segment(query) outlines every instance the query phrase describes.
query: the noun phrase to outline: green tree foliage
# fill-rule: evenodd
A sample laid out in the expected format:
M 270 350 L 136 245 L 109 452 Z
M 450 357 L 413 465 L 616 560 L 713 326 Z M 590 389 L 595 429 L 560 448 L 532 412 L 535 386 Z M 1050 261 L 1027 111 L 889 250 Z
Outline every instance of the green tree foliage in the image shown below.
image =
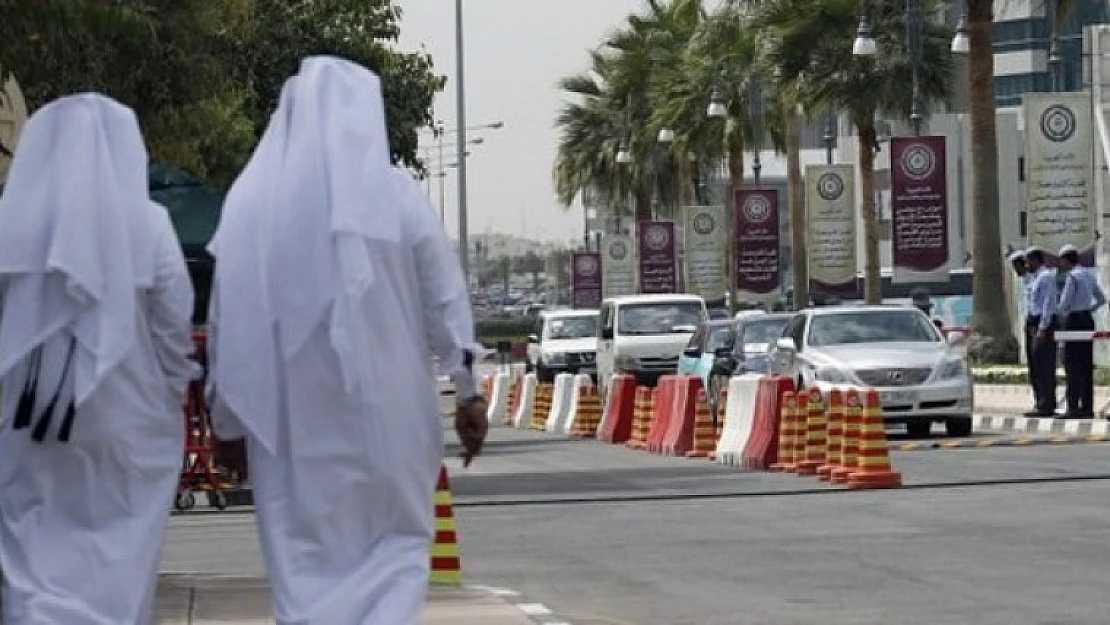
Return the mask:
M 334 54 L 363 64 L 383 76 L 394 161 L 418 168 L 416 129 L 431 122 L 431 101 L 445 81 L 433 73 L 431 58 L 423 53 L 404 53 L 394 49 L 400 26 L 400 10 L 389 0 L 41 0 L 0 0 L 0 69 L 16 74 L 32 109 L 56 97 L 82 91 L 101 91 L 133 107 L 141 119 L 153 159 L 169 163 L 220 185 L 228 183 L 241 168 L 269 116 L 284 80 L 296 70 L 299 59 L 312 54 Z

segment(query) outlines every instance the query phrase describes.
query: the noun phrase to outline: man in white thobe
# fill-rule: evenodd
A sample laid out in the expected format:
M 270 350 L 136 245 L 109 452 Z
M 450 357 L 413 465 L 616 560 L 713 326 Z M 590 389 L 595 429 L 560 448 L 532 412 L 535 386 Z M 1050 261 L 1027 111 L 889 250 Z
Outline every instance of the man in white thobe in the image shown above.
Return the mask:
M 230 191 L 210 250 L 217 259 L 209 321 L 211 370 L 209 396 L 217 437 L 246 437 L 261 544 L 273 591 L 276 621 L 281 625 L 415 625 L 421 611 L 429 576 L 429 546 L 434 536 L 433 496 L 443 449 L 433 354 L 444 371 L 454 376 L 464 402 L 455 420 L 469 458 L 479 452 L 486 428 L 484 403 L 478 399 L 470 365 L 483 351 L 475 342 L 468 293 L 453 250 L 416 180 L 391 166 L 379 78 L 360 66 L 336 58 L 316 57 L 305 60 L 283 89 L 278 107 L 250 161 Z
M 182 463 L 183 444 L 182 399 L 194 366 L 189 359 L 193 292 L 180 247 L 166 210 L 148 198 L 147 157 L 133 111 L 101 95 L 84 94 L 62 98 L 40 109 L 26 125 L 0 205 L 0 383 L 4 389 L 0 411 L 0 560 L 6 584 L 2 603 L 4 625 L 146 625 L 150 620 L 161 546 Z

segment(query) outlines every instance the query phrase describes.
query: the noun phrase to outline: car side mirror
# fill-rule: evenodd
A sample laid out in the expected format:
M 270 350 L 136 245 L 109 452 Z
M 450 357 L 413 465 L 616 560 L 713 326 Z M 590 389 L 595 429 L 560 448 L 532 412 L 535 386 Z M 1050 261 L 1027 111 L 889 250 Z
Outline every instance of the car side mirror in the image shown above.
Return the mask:
M 792 355 L 797 352 L 797 346 L 793 338 L 789 337 L 780 337 L 776 342 L 775 347 L 777 351 L 784 353 L 788 353 Z
M 537 344 L 540 342 L 538 336 L 534 334 L 531 334 L 527 336 L 527 341 L 528 343 Z
M 701 356 L 701 350 L 697 347 L 688 347 L 683 350 L 683 355 L 687 357 L 693 358 L 697 358 Z

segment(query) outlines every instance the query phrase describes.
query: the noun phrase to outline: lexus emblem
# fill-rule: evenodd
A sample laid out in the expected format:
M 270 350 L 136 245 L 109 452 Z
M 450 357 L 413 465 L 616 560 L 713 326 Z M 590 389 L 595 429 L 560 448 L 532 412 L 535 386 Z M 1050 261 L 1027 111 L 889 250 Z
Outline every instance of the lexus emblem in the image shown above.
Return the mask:
M 890 382 L 898 383 L 903 380 L 903 373 L 900 371 L 889 371 L 888 374 L 888 378 Z

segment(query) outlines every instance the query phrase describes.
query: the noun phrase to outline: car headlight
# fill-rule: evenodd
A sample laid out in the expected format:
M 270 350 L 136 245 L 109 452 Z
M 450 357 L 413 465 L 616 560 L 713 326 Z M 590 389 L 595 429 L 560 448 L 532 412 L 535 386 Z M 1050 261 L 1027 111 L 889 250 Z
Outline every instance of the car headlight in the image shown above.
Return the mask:
M 624 355 L 615 357 L 614 364 L 617 369 L 634 369 L 638 367 L 638 361 L 635 357 Z
M 564 364 L 566 360 L 566 354 L 557 352 L 549 352 L 544 355 L 544 360 L 546 364 Z
M 967 374 L 967 368 L 965 362 L 961 359 L 951 359 L 943 362 L 940 367 L 939 379 L 950 379 L 962 377 Z
M 818 367 L 814 369 L 814 379 L 817 381 L 835 384 L 848 384 L 852 381 L 847 374 L 837 367 Z

